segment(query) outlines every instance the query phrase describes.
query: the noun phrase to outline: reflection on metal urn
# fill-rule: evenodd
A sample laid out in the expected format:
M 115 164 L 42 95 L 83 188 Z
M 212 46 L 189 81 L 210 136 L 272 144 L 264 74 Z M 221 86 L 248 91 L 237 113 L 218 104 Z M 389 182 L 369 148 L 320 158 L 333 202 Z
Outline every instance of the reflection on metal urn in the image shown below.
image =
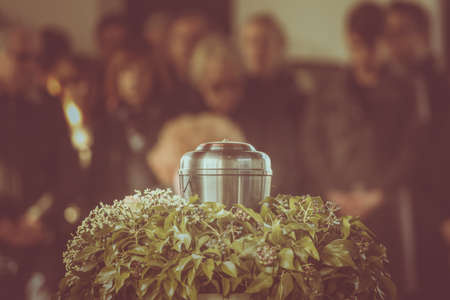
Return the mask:
M 251 208 L 258 209 L 260 201 L 270 195 L 271 180 L 272 174 L 270 157 L 264 153 L 256 151 L 252 144 L 224 141 L 203 144 L 197 147 L 195 151 L 187 153 L 181 159 L 179 172 L 180 180 L 180 191 L 183 196 L 188 197 L 195 195 L 199 196 L 201 201 L 218 202 L 222 203 L 229 207 L 233 204 L 239 203 Z

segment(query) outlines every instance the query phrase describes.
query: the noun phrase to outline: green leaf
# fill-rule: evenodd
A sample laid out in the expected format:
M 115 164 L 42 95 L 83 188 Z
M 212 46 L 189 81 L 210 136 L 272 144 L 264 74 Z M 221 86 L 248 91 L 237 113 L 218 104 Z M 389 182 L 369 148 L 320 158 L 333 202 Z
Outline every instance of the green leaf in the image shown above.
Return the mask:
M 192 240 L 191 235 L 187 232 L 184 233 L 180 232 L 176 232 L 174 235 L 175 240 L 177 240 L 177 241 L 175 249 L 179 252 L 183 251 L 182 250 L 182 246 L 184 245 L 186 250 L 190 249 L 191 242 Z
M 324 247 L 321 254 L 322 259 L 323 263 L 330 266 L 339 267 L 351 267 L 357 269 L 357 268 L 352 258 L 351 253 L 353 251 L 354 247 L 353 243 L 349 240 L 338 239 L 331 242 Z
M 148 253 L 149 252 L 147 247 L 141 246 L 137 246 L 128 251 L 129 254 L 144 256 L 146 256 Z
M 130 273 L 129 272 L 125 272 L 123 273 L 116 273 L 115 282 L 115 291 L 117 294 L 119 290 L 123 287 L 126 280 L 130 277 Z
M 196 204 L 199 200 L 200 199 L 198 195 L 193 195 L 195 196 L 191 196 L 189 199 L 189 203 L 192 204 Z
M 201 264 L 201 267 L 203 272 L 208 278 L 210 280 L 212 279 L 214 270 L 215 268 L 215 264 L 213 259 L 208 259 L 204 262 L 206 263 Z
M 182 258 L 179 262 L 176 268 L 175 267 L 176 277 L 180 282 L 181 280 L 181 275 L 184 269 L 188 263 L 192 261 L 192 256 L 189 256 Z
M 201 236 L 198 240 L 196 244 L 196 249 L 198 250 L 211 238 L 207 235 L 203 235 L 205 236 Z
M 303 294 L 308 294 L 310 289 L 309 288 L 306 283 L 303 277 L 303 274 L 299 273 L 294 273 L 293 276 L 298 287 L 302 290 Z
M 203 260 L 204 257 L 200 255 L 194 253 L 194 254 L 191 255 L 194 261 L 195 270 L 196 269 L 198 269 Z
M 290 248 L 285 248 L 281 250 L 279 254 L 280 258 L 280 266 L 285 269 L 292 270 L 294 270 L 294 253 L 292 249 Z
M 147 292 L 149 288 L 157 279 L 156 277 L 148 277 L 143 279 L 138 282 L 137 294 L 139 297 L 143 297 Z
M 190 297 L 187 299 L 192 300 L 197 300 L 198 298 L 198 293 L 197 289 L 195 285 L 190 284 L 187 288 L 188 296 Z
M 79 261 L 83 261 L 90 257 L 90 256 L 104 250 L 95 246 L 88 246 L 81 250 L 80 253 L 76 256 L 75 260 Z
M 223 262 L 221 267 L 223 272 L 228 275 L 234 278 L 238 277 L 237 276 L 237 269 L 234 263 L 230 261 L 225 261 L 227 262 Z
M 380 274 L 379 278 L 381 279 L 382 285 L 384 289 L 383 288 L 383 293 L 387 293 L 388 297 L 387 295 L 386 299 L 397 299 L 397 289 L 394 283 L 391 279 L 391 278 L 383 274 Z
M 294 289 L 294 281 L 292 277 L 289 273 L 285 272 L 281 275 L 280 283 L 278 284 L 277 293 L 277 298 L 275 299 L 282 300 L 287 299 Z
M 188 285 L 192 285 L 193 282 L 195 278 L 196 273 L 196 269 L 194 268 L 192 268 L 189 272 L 187 278 L 187 283 Z
M 351 225 L 350 220 L 353 218 L 350 216 L 346 216 L 342 218 L 342 222 L 341 229 L 343 235 L 343 239 L 347 239 L 349 237 L 351 229 Z
M 236 278 L 231 278 L 231 289 L 233 293 L 237 288 L 238 288 L 241 283 L 243 279 L 242 277 L 238 277 Z
M 300 250 L 302 250 L 312 257 L 316 260 L 320 260 L 320 256 L 318 251 L 314 244 L 313 240 L 308 236 L 303 236 L 296 244 Z M 300 255 L 300 260 L 301 258 L 302 262 L 307 263 L 307 259 L 304 258 L 304 256 Z
M 229 278 L 223 277 L 222 278 L 222 295 L 227 296 L 228 296 L 231 290 L 231 283 Z
M 220 250 L 216 248 L 209 248 L 203 252 L 204 255 L 211 254 L 213 254 L 213 256 L 216 256 L 220 258 L 222 257 L 222 254 Z
M 171 279 L 168 279 L 163 282 L 163 287 L 165 291 L 167 296 L 168 296 L 171 300 L 174 295 L 177 287 L 177 283 L 175 280 Z
M 271 275 L 264 272 L 261 272 L 250 284 L 246 290 L 245 293 L 253 294 L 258 293 L 266 289 L 269 289 L 273 284 L 273 279 Z
M 280 224 L 279 219 L 272 224 L 272 232 L 269 239 L 275 244 L 282 244 L 284 240 L 282 229 Z
M 117 271 L 116 270 L 113 266 L 105 266 L 98 274 L 96 277 L 95 283 L 104 284 L 108 282 L 110 282 L 114 280 L 114 277 Z
M 237 253 L 241 253 L 244 249 L 244 241 L 241 239 L 237 240 L 235 240 L 231 245 L 231 249 L 235 250 Z

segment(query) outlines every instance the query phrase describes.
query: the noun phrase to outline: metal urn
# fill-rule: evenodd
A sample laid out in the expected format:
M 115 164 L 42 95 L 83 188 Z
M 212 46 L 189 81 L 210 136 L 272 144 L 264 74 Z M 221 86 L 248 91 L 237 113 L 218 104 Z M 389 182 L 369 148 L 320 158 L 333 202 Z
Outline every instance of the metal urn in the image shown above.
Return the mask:
M 181 158 L 179 174 L 181 194 L 187 198 L 194 195 L 198 195 L 201 201 L 208 202 L 219 202 L 224 204 L 228 207 L 235 203 L 239 203 L 254 209 L 259 209 L 259 202 L 270 195 L 272 171 L 270 157 L 264 153 L 256 151 L 252 145 L 245 143 L 223 141 L 221 142 L 212 142 L 199 145 L 195 151 L 187 153 Z

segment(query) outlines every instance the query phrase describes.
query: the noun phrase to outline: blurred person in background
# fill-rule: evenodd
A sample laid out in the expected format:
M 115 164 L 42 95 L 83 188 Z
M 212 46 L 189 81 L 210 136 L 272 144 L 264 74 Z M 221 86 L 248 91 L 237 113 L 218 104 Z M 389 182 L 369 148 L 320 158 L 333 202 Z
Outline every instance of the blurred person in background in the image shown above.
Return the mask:
M 155 63 L 146 43 L 142 41 L 129 45 L 116 53 L 109 66 L 106 78 L 106 91 L 109 102 L 116 107 L 112 112 L 99 122 L 94 130 L 94 138 L 90 195 L 93 207 L 100 201 L 105 201 L 128 194 L 136 189 L 143 189 L 157 185 L 156 179 L 146 164 L 145 155 L 156 141 L 157 135 L 164 122 L 169 118 L 167 103 L 160 101 L 158 75 Z
M 96 72 L 101 86 L 105 85 L 106 72 L 109 64 L 116 51 L 124 47 L 131 35 L 129 23 L 124 15 L 116 14 L 104 15 L 97 26 L 95 35 L 99 52 Z M 111 109 L 106 101 L 106 96 L 102 93 L 99 98 L 98 106 L 97 110 L 104 113 L 108 113 Z
M 282 69 L 286 67 L 285 54 L 287 41 L 284 32 L 276 19 L 272 15 L 266 14 L 258 14 L 251 17 L 243 26 L 240 31 L 240 41 L 242 54 L 245 66 L 248 73 L 249 77 L 270 80 L 282 74 L 279 73 L 286 71 Z
M 297 87 L 294 78 L 293 73 L 290 69 L 286 60 L 286 54 L 287 40 L 284 32 L 281 26 L 275 18 L 268 14 L 258 14 L 251 17 L 243 26 L 240 32 L 240 47 L 247 75 L 247 83 L 249 91 L 254 95 L 255 100 L 249 101 L 249 105 L 253 105 L 265 101 L 267 105 L 288 107 L 289 111 L 300 112 L 304 100 L 301 96 L 301 92 Z
M 202 14 L 194 12 L 187 12 L 189 13 L 184 13 L 174 18 L 169 26 L 167 42 L 168 67 L 173 81 L 173 88 L 177 89 L 186 85 L 188 80 L 188 75 L 190 60 L 193 50 L 197 43 L 210 30 L 209 27 L 208 20 Z
M 240 58 L 236 50 L 227 38 L 219 34 L 209 34 L 198 43 L 193 52 L 188 73 L 189 78 L 192 85 L 198 93 L 199 100 L 195 101 L 187 101 L 191 103 L 199 102 L 203 109 L 216 113 L 229 116 L 233 119 L 239 118 L 240 109 L 244 97 L 245 87 L 244 74 Z
M 305 128 L 305 159 L 309 173 L 316 182 L 318 191 L 341 207 L 342 214 L 347 215 L 360 216 L 370 228 L 374 230 L 380 240 L 387 246 L 388 254 L 392 259 L 390 266 L 392 274 L 402 296 L 411 296 L 412 289 L 417 288 L 417 278 L 414 233 L 411 201 L 405 189 L 410 182 L 410 175 L 414 158 L 415 136 L 418 132 L 418 119 L 410 83 L 386 70 L 383 66 L 382 42 L 385 18 L 385 13 L 382 7 L 372 2 L 365 2 L 352 9 L 348 16 L 346 26 L 346 38 L 350 55 L 350 66 L 344 74 L 332 82 L 310 102 Z
M 291 178 L 287 175 L 288 165 L 293 163 L 290 154 L 294 155 L 294 150 L 288 153 L 288 145 L 295 140 L 290 140 L 283 144 L 282 139 L 295 132 L 295 124 L 288 123 L 291 127 L 285 126 L 280 112 L 274 109 L 265 118 L 261 118 L 260 110 L 264 109 L 264 105 L 246 106 L 251 99 L 245 85 L 245 72 L 238 52 L 228 39 L 218 34 L 210 34 L 200 41 L 195 48 L 192 56 L 189 75 L 192 85 L 197 93 L 186 103 L 195 103 L 200 101 L 203 107 L 201 111 L 208 111 L 226 116 L 239 124 L 247 137 L 249 142 L 259 149 L 268 152 L 272 159 L 272 165 L 275 174 L 273 183 L 275 191 L 281 191 L 282 187 L 292 189 L 295 178 Z
M 130 35 L 130 31 L 128 23 L 124 15 L 117 15 L 113 14 L 104 16 L 98 24 L 97 29 L 96 35 L 98 48 L 100 53 L 100 58 L 106 62 L 110 60 L 116 51 L 124 46 L 128 36 Z
M 64 170 L 71 163 L 72 153 L 62 113 L 57 110 L 59 103 L 43 91 L 37 84 L 37 58 L 39 47 L 39 38 L 35 33 L 20 27 L 12 27 L 6 34 L 5 48 L 0 51 L 0 87 L 0 137 L 3 145 L 0 149 L 0 256 L 9 257 L 15 266 L 10 284 L 0 286 L 2 293 L 9 299 L 25 299 L 25 291 L 30 294 L 44 286 L 48 289 L 56 289 L 58 279 L 63 273 L 62 265 L 55 262 L 54 257 L 58 256 L 62 250 L 61 241 L 67 238 L 61 227 L 64 222 L 62 211 L 73 190 L 73 177 Z
M 143 29 L 143 35 L 145 39 L 152 47 L 154 49 L 158 48 L 160 51 L 164 51 L 166 49 L 168 32 L 172 21 L 172 16 L 167 12 L 162 11 L 153 13 L 149 16 L 144 24 Z
M 58 62 L 60 60 L 65 57 L 70 56 L 73 52 L 71 43 L 70 38 L 67 33 L 62 29 L 55 26 L 48 26 L 39 32 L 40 45 L 41 44 L 38 56 L 39 66 L 42 72 L 43 79 L 42 80 L 44 85 L 46 85 L 47 73 L 46 71 L 50 71 Z
M 294 169 L 302 169 L 301 162 L 296 153 L 302 141 L 298 128 L 301 124 L 303 107 L 306 99 L 302 92 L 297 86 L 293 75 L 286 61 L 286 50 L 287 42 L 285 34 L 281 26 L 275 18 L 268 14 L 258 14 L 253 16 L 244 24 L 239 33 L 240 48 L 247 74 L 246 87 L 246 101 L 243 109 L 259 121 L 255 125 L 266 129 L 259 131 L 259 137 L 253 137 L 257 141 L 253 142 L 269 154 L 275 160 L 274 171 L 274 191 L 292 193 L 306 192 L 304 178 Z
M 149 166 L 158 178 L 160 183 L 168 187 L 172 187 L 175 191 L 179 191 L 178 180 L 178 172 L 180 160 L 183 155 L 190 151 L 194 151 L 198 145 L 208 142 L 221 141 L 225 139 L 237 142 L 245 142 L 244 134 L 238 125 L 225 116 L 212 113 L 205 112 L 196 114 L 187 114 L 181 115 L 167 122 L 159 133 L 158 140 L 156 144 L 147 155 L 147 161 Z
M 155 62 L 158 66 L 160 79 L 161 88 L 166 92 L 173 92 L 174 84 L 171 72 L 168 65 L 168 37 L 169 29 L 172 23 L 173 16 L 167 12 L 161 11 L 150 14 L 143 26 L 143 37 L 151 47 Z
M 421 261 L 422 276 L 421 281 L 427 290 L 440 291 L 445 284 L 438 278 L 449 278 L 450 265 L 447 263 L 447 271 L 442 270 L 442 262 L 450 251 L 448 246 L 446 253 L 442 253 L 444 247 L 439 236 L 439 230 L 445 231 L 450 229 L 450 202 L 447 198 L 448 192 L 447 178 L 449 177 L 450 163 L 448 156 L 450 145 L 447 135 L 450 129 L 450 124 L 448 120 L 450 104 L 450 87 L 446 70 L 440 67 L 431 47 L 432 30 L 430 14 L 420 4 L 403 1 L 399 1 L 391 4 L 388 9 L 386 32 L 386 39 L 392 58 L 392 69 L 399 74 L 408 78 L 413 82 L 413 86 L 416 96 L 416 105 L 419 115 L 423 133 L 420 137 L 420 143 L 417 149 L 418 154 L 415 172 L 414 183 L 412 187 L 419 213 L 416 217 L 422 226 L 418 227 L 423 238 L 420 244 L 420 250 L 426 258 Z M 430 244 L 440 243 L 438 248 L 429 248 Z M 434 210 L 432 214 L 424 212 Z M 433 272 L 433 276 L 426 276 Z

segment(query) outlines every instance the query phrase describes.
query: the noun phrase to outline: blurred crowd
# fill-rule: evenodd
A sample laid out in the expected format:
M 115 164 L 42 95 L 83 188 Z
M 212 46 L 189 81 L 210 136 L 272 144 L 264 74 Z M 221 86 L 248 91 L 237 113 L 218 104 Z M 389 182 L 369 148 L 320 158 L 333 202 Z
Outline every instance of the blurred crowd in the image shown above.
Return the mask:
M 447 299 L 450 263 L 450 204 L 445 187 L 450 174 L 449 143 L 447 136 L 450 132 L 449 85 L 447 74 L 433 55 L 430 44 L 431 33 L 430 16 L 423 8 L 410 2 L 397 1 L 386 7 L 365 1 L 349 11 L 344 25 L 350 60 L 346 66 L 289 61 L 285 55 L 288 39 L 278 21 L 268 13 L 251 16 L 233 37 L 222 34 L 207 16 L 197 12 L 170 13 L 162 12 L 152 13 L 140 31 L 131 30 L 126 15 L 108 15 L 101 20 L 95 33 L 99 51 L 99 57 L 88 57 L 73 52 L 70 36 L 58 27 L 47 27 L 37 33 L 19 24 L 9 24 L 0 29 L 0 292 L 2 299 L 49 299 L 63 273 L 61 254 L 69 235 L 84 216 L 99 203 L 121 198 L 137 189 L 160 187 L 177 188 L 177 167 L 183 153 L 194 150 L 200 143 L 225 139 L 248 142 L 271 156 L 274 174 L 272 193 L 317 194 L 340 205 L 342 214 L 360 216 L 386 246 L 391 262 L 391 271 L 402 299 Z

